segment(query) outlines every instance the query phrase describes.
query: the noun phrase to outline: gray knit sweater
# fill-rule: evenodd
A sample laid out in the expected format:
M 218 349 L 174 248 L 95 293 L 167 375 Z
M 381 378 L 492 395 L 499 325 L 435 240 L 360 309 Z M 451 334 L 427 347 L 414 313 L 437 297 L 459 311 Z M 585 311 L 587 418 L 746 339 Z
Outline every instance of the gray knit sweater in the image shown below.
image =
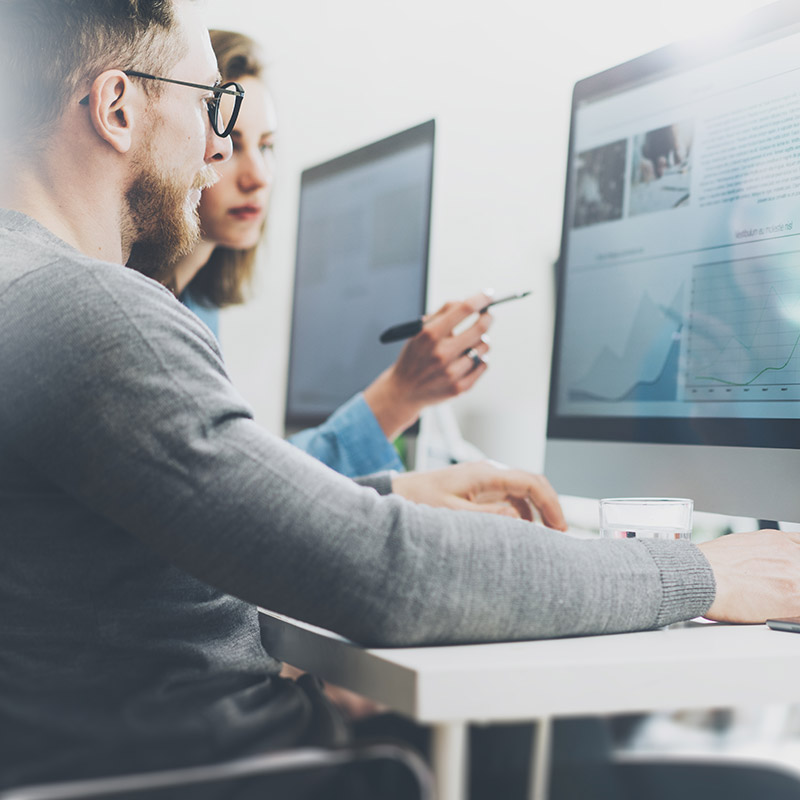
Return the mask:
M 418 506 L 345 479 L 259 427 L 227 376 L 213 336 L 162 287 L 130 269 L 85 257 L 23 214 L 0 210 L 0 784 L 208 761 L 264 745 L 289 745 L 302 739 L 303 711 L 259 642 L 256 603 L 374 645 L 491 641 L 645 629 L 698 615 L 706 610 L 714 597 L 713 575 L 703 555 L 688 542 L 578 541 L 541 527 L 504 518 Z M 389 480 L 378 475 L 374 487 L 387 493 Z

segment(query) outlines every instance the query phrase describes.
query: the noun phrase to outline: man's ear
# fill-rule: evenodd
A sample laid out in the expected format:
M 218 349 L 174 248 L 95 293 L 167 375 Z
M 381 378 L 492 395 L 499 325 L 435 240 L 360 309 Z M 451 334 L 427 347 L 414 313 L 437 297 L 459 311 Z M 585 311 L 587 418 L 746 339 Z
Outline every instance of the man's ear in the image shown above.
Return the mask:
M 120 153 L 126 153 L 131 148 L 133 124 L 136 118 L 134 103 L 135 93 L 128 77 L 119 70 L 108 70 L 97 77 L 92 84 L 88 99 L 90 121 L 98 135 Z

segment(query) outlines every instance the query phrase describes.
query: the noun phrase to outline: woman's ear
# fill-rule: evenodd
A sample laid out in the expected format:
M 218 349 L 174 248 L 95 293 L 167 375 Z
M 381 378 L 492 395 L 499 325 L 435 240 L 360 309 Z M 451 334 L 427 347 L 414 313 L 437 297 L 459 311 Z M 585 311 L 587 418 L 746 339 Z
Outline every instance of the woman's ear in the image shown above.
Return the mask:
M 128 77 L 121 70 L 108 70 L 97 77 L 92 84 L 88 97 L 88 102 L 90 121 L 98 135 L 120 153 L 127 153 L 132 144 L 132 129 L 136 116 L 134 106 L 135 93 Z

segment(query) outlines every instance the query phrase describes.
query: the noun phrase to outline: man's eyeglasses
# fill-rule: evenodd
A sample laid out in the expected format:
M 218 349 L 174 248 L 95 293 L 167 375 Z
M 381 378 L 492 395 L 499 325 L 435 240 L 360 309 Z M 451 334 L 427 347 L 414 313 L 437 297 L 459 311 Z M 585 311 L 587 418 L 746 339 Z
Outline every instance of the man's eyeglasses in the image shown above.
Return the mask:
M 127 76 L 155 80 L 213 92 L 213 98 L 207 99 L 207 108 L 212 128 L 218 137 L 223 138 L 230 135 L 236 122 L 244 95 L 244 88 L 238 83 L 233 81 L 211 86 L 156 76 L 132 70 L 123 70 Z M 88 105 L 89 99 L 88 95 L 79 102 L 83 105 Z

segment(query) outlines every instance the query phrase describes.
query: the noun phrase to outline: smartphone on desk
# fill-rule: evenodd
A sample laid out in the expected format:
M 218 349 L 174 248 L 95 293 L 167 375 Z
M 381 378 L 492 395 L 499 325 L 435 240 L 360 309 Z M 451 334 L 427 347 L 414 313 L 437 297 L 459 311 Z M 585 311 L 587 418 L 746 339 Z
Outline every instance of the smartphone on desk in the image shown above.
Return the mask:
M 795 617 L 772 619 L 767 619 L 766 622 L 767 626 L 774 630 L 784 631 L 800 633 L 800 616 Z

